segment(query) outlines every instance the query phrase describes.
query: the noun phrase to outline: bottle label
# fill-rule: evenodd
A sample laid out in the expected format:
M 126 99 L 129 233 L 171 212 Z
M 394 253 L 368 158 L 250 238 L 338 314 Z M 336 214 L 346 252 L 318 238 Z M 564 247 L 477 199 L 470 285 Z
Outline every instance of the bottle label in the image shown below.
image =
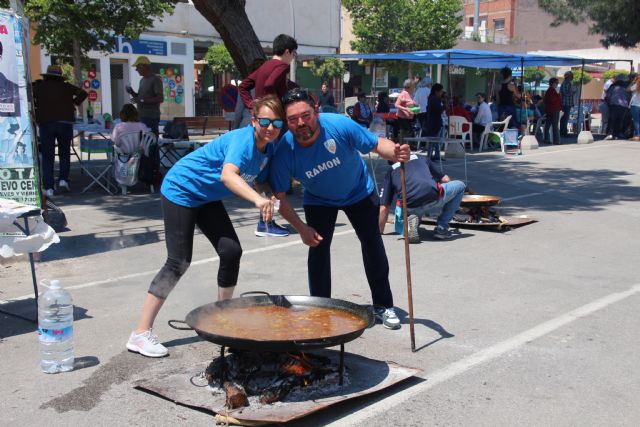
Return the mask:
M 71 337 L 73 333 L 73 326 L 69 326 L 62 329 L 48 329 L 38 328 L 39 340 L 42 342 L 54 342 L 63 341 Z

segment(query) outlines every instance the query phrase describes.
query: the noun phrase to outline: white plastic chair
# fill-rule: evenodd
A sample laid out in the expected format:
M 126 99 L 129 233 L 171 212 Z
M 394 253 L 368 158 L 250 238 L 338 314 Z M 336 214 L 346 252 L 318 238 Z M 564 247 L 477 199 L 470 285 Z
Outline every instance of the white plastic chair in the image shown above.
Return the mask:
M 503 133 L 508 127 L 509 121 L 511 120 L 511 116 L 507 116 L 504 121 L 496 122 L 492 122 L 487 124 L 482 134 L 480 139 L 479 152 L 483 152 L 482 151 L 484 147 L 485 149 L 488 142 L 489 135 L 493 134 L 497 135 L 500 139 L 501 142 L 504 138 Z M 496 130 L 500 128 L 502 130 Z
M 459 116 L 449 116 L 449 129 L 448 127 L 449 138 L 455 138 L 460 137 L 463 141 L 463 146 L 467 147 L 466 146 L 467 141 L 471 149 L 473 148 L 472 137 L 472 123 L 468 121 L 465 117 Z M 464 125 L 468 128 L 464 130 Z

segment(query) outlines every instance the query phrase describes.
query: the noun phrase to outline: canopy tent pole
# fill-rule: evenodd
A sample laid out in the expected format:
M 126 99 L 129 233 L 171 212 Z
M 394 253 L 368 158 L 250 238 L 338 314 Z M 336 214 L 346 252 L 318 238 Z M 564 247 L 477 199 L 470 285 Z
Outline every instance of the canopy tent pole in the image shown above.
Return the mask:
M 578 133 L 582 132 L 584 125 L 584 116 L 582 108 L 582 89 L 584 78 L 584 72 L 585 62 L 583 58 L 581 66 L 581 75 L 579 84 L 578 97 L 577 125 Z
M 449 100 L 452 101 L 451 82 L 451 68 L 450 70 L 451 64 L 451 56 L 450 51 L 447 55 L 447 83 Z M 449 110 L 448 107 L 450 107 L 450 102 L 447 107 L 447 111 L 449 114 Z
M 372 89 L 371 91 L 373 96 L 375 97 L 376 93 L 376 72 L 377 64 L 375 60 L 373 61 L 372 74 L 372 86 L 371 84 Z
M 522 116 L 517 119 L 521 119 L 524 113 L 525 119 L 525 128 L 522 135 L 526 135 L 528 132 L 529 125 L 525 95 L 524 71 L 524 59 L 522 56 L 520 59 L 521 76 L 520 80 L 522 89 L 520 101 L 520 116 Z

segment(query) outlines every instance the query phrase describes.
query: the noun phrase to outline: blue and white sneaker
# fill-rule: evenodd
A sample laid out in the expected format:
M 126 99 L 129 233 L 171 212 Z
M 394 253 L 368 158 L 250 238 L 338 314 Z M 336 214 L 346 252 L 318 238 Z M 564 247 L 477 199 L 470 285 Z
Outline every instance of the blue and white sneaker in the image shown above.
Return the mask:
M 255 235 L 261 237 L 287 237 L 290 233 L 288 228 L 279 225 L 273 220 L 267 223 L 266 224 L 261 218 L 258 223 L 255 231 Z

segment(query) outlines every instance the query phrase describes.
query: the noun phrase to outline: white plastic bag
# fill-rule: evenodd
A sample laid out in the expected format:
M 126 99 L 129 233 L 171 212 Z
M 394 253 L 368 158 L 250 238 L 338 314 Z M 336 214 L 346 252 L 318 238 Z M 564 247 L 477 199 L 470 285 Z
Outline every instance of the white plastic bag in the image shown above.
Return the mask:
M 131 154 L 117 153 L 116 152 L 114 173 L 116 181 L 121 185 L 132 186 L 136 184 L 138 180 L 138 172 L 140 161 L 140 153 Z

